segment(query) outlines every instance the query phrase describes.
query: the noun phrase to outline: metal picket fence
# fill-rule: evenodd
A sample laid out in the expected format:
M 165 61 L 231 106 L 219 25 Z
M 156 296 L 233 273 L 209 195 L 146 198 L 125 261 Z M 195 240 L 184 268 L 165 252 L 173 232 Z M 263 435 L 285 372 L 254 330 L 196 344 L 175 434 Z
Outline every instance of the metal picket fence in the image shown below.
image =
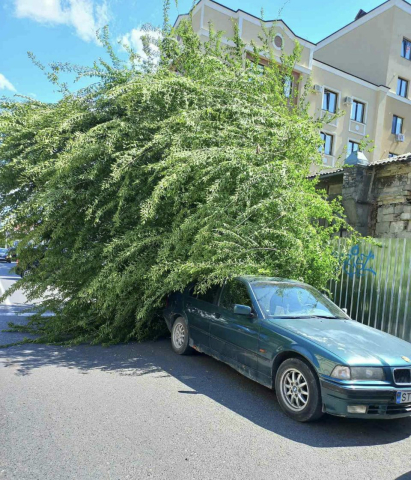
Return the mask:
M 344 253 L 344 239 L 340 238 L 338 242 L 335 253 L 341 259 L 341 274 L 339 280 L 330 282 L 329 287 L 334 302 L 342 308 L 346 308 L 351 317 L 362 323 L 384 331 L 411 342 L 411 239 L 375 239 L 379 245 L 374 245 L 364 241 L 350 248 L 348 254 Z

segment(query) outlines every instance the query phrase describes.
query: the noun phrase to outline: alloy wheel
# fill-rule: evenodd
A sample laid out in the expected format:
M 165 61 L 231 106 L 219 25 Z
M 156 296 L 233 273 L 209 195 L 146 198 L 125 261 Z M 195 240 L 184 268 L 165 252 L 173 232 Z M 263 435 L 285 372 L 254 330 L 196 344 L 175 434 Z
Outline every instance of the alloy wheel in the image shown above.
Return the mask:
M 307 380 L 301 372 L 293 368 L 289 368 L 282 375 L 280 385 L 281 383 L 281 395 L 287 406 L 294 411 L 298 412 L 303 410 L 307 406 L 309 399 L 309 392 Z
M 179 322 L 175 324 L 173 331 L 173 342 L 176 348 L 179 349 L 183 346 L 185 339 L 185 331 L 184 327 L 182 323 Z

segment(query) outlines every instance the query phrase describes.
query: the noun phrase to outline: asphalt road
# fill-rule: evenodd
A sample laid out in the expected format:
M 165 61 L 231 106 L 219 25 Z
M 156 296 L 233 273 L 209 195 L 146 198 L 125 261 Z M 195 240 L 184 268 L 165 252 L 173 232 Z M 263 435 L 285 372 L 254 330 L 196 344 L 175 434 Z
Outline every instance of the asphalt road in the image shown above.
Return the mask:
M 173 353 L 167 339 L 155 342 L 123 345 L 108 348 L 84 346 L 72 348 L 38 345 L 26 345 L 0 349 L 0 480 L 36 480 L 211 479 L 351 479 L 411 479 L 411 419 L 384 421 L 363 421 L 326 417 L 316 424 L 298 424 L 287 418 L 281 411 L 271 391 L 243 377 L 227 366 L 204 355 L 181 357 Z M 27 318 L 15 316 L 24 306 L 25 298 L 19 291 L 0 307 L 0 329 L 6 328 L 9 321 L 25 322 Z M 16 278 L 8 272 L 10 266 L 0 265 L 0 290 L 8 287 Z M 17 341 L 22 334 L 0 332 L 0 344 Z

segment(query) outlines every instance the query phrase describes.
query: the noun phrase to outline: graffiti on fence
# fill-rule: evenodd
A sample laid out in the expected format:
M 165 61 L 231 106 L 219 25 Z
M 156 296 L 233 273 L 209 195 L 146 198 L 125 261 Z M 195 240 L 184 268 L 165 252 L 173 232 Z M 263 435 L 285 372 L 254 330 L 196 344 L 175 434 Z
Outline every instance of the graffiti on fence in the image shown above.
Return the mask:
M 392 334 L 411 342 L 411 239 L 379 238 L 377 244 L 364 240 L 360 241 L 358 245 L 349 245 L 347 239 L 339 239 L 334 253 L 338 266 L 334 280 L 330 282 L 329 289 L 335 302 L 341 308 L 347 308 L 350 315 L 358 321 L 365 324 Z
M 376 272 L 372 268 L 368 267 L 370 261 L 374 259 L 375 257 L 371 249 L 368 254 L 360 253 L 359 245 L 353 246 L 343 262 L 343 269 L 346 274 L 352 279 L 355 275 L 358 279 L 363 276 L 369 271 L 372 275 L 376 275 Z

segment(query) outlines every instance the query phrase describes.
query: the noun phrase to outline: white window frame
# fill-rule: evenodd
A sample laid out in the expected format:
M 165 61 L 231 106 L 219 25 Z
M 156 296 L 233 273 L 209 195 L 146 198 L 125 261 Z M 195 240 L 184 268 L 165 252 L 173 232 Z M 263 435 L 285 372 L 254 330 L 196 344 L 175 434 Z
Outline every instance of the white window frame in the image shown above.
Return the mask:
M 358 139 L 351 138 L 349 137 L 347 141 L 347 155 L 349 155 L 348 150 L 349 152 L 349 146 L 350 142 L 355 143 L 359 145 L 361 144 L 361 141 L 356 140 Z M 359 149 L 358 151 L 360 151 Z
M 329 114 L 334 115 L 340 110 L 341 92 L 333 88 L 323 85 L 322 97 L 321 102 L 321 108 L 323 112 L 327 112 Z M 336 94 L 337 97 L 336 102 L 336 112 L 331 112 L 327 110 L 323 109 L 324 102 L 324 98 L 326 93 L 326 89 L 332 93 Z
M 406 41 L 411 44 L 411 40 L 405 37 L 403 37 L 401 43 L 401 52 L 400 57 L 405 59 L 406 60 L 411 61 L 411 52 L 410 54 L 410 58 L 406 58 L 408 57 L 402 55 L 402 50 L 404 41 Z
M 398 76 L 397 75 L 397 80 L 396 93 L 397 97 L 404 98 L 404 99 L 408 99 L 409 87 L 409 80 L 406 79 L 402 77 Z M 398 87 L 398 83 L 399 81 L 403 81 L 406 82 L 406 94 L 407 95 L 403 96 L 397 93 Z
M 366 103 L 356 98 L 352 97 L 353 101 L 353 102 L 351 106 L 350 116 L 350 120 L 360 124 L 365 124 L 366 112 Z M 354 103 L 361 104 L 363 105 L 363 110 L 362 121 L 359 121 L 355 119 L 351 118 L 352 112 L 354 105 Z
M 283 91 L 285 98 L 289 99 L 293 94 L 294 88 L 294 78 L 292 74 L 291 75 L 287 75 L 284 79 Z
M 392 114 L 391 125 L 391 134 L 395 135 L 400 134 L 402 134 L 404 129 L 404 117 L 402 117 L 396 114 Z M 393 132 L 392 129 L 393 125 L 394 117 L 397 117 L 397 119 L 401 119 L 401 131 L 399 132 Z M 397 122 L 396 125 L 397 127 Z
M 367 124 L 368 116 L 369 103 L 361 98 L 357 97 L 351 95 L 353 101 L 356 101 L 361 103 L 364 104 L 364 114 L 363 123 L 359 122 L 355 120 L 351 119 L 351 112 L 352 106 L 350 107 L 349 126 L 349 132 L 359 135 L 363 137 L 366 135 L 366 128 Z M 358 125 L 363 127 L 364 132 L 362 133 L 352 128 L 351 129 L 352 125 Z
M 333 133 L 323 130 L 322 131 L 321 129 L 320 134 L 323 134 L 331 136 L 332 138 L 331 153 L 325 153 L 325 148 L 324 150 L 320 152 L 323 156 L 332 157 L 334 157 L 335 145 L 335 141 L 336 135 Z
M 337 113 L 341 108 L 341 91 L 333 87 L 331 87 L 327 85 L 322 85 L 321 103 L 320 107 L 322 112 L 321 116 L 324 117 L 324 115 L 336 115 L 326 110 L 323 110 L 322 108 L 324 100 L 325 90 L 329 90 L 332 92 L 337 94 L 337 98 L 336 109 Z M 339 121 L 341 117 L 337 117 L 332 123 L 327 123 L 326 125 L 330 127 L 337 127 L 338 125 L 338 121 Z

